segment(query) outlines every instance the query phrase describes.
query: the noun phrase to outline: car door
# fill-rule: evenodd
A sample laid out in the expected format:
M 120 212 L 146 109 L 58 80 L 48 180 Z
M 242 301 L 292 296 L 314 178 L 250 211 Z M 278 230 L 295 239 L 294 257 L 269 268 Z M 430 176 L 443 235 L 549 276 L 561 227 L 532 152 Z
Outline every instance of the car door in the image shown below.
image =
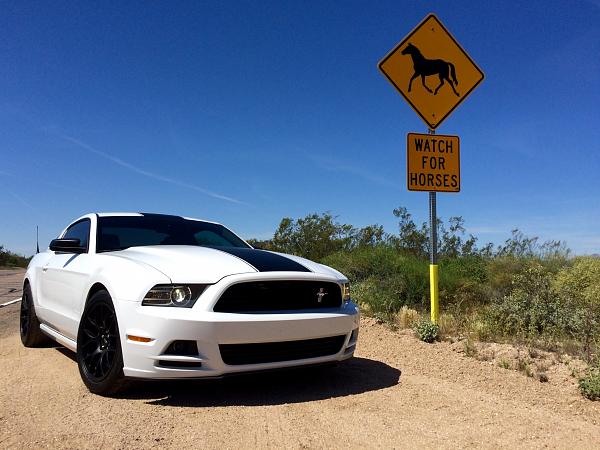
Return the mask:
M 91 220 L 87 218 L 71 224 L 62 237 L 79 239 L 82 246 L 86 247 L 86 252 L 82 253 L 54 252 L 42 269 L 40 280 L 40 303 L 44 311 L 45 318 L 49 325 L 57 331 L 67 337 L 76 340 L 79 317 L 77 305 L 81 301 L 88 283 L 92 256 L 89 251 Z

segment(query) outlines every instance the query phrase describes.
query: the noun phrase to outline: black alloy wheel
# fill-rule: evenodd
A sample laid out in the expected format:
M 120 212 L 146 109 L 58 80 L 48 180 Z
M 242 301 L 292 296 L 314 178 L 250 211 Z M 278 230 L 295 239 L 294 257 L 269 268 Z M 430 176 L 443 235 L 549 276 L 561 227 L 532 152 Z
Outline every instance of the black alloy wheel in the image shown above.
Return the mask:
M 20 310 L 20 337 L 22 342 L 25 347 L 35 347 L 47 342 L 47 338 L 40 329 L 40 324 L 36 315 L 33 303 L 32 295 L 30 285 L 26 284 L 23 291 Z
M 123 387 L 123 365 L 118 326 L 116 314 L 109 294 L 105 291 L 99 291 L 92 296 L 88 302 L 80 323 L 77 342 L 77 361 L 82 379 L 91 392 L 102 395 L 114 394 Z
M 83 364 L 90 377 L 96 381 L 101 381 L 108 375 L 114 363 L 118 336 L 117 337 L 116 318 L 114 312 L 104 303 L 96 303 L 90 309 L 85 316 L 82 324 L 83 330 L 82 340 L 77 343 L 81 346 Z
M 20 334 L 22 338 L 28 334 L 30 327 L 31 315 L 30 317 L 31 312 L 31 308 L 27 297 L 24 292 L 21 302 L 20 317 Z

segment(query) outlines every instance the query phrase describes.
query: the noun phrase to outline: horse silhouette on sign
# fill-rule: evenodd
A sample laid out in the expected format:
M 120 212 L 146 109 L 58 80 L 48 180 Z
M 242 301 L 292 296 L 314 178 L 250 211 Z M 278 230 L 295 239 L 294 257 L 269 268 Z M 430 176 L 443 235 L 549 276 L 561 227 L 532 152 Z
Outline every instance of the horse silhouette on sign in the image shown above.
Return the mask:
M 400 52 L 404 55 L 410 55 L 413 61 L 414 73 L 409 81 L 408 92 L 410 92 L 412 83 L 414 79 L 420 76 L 424 87 L 430 93 L 436 95 L 441 87 L 444 85 L 444 79 L 448 82 L 456 96 L 460 96 L 454 86 L 459 84 L 456 75 L 455 68 L 453 64 L 440 59 L 431 60 L 425 58 L 417 47 L 409 43 L 405 49 Z M 425 76 L 439 75 L 440 83 L 433 92 L 425 83 Z M 451 73 L 452 80 L 448 77 Z

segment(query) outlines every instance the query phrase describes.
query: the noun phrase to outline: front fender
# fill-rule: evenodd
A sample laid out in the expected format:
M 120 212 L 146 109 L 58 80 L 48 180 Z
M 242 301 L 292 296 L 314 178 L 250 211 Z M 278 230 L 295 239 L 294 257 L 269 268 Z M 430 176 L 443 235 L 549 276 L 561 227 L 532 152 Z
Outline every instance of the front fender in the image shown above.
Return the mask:
M 113 301 L 117 314 L 119 310 L 119 302 L 123 301 L 134 302 L 140 302 L 145 294 L 156 284 L 171 284 L 171 279 L 158 270 L 147 264 L 110 256 L 106 255 L 101 258 L 102 262 L 94 272 L 91 277 L 78 311 L 80 317 L 83 312 L 88 294 L 94 285 L 99 283 L 105 287 Z

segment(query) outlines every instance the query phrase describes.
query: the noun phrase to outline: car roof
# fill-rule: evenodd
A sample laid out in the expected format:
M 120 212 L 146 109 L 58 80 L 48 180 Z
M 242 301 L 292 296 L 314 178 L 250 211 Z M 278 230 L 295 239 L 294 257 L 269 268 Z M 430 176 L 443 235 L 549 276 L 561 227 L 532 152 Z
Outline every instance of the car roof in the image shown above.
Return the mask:
M 188 220 L 200 221 L 213 224 L 222 225 L 218 222 L 212 221 L 190 217 L 165 214 L 150 213 L 144 212 L 100 212 L 95 214 L 99 217 L 139 217 L 144 216 L 149 217 L 176 218 Z

